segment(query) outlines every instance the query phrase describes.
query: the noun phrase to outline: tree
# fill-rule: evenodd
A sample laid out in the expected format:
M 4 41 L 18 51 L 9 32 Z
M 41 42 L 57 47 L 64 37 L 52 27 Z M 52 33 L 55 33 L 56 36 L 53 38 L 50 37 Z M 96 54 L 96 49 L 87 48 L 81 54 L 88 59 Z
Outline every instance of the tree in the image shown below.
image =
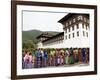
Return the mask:
M 37 48 L 37 44 L 31 40 L 27 40 L 23 41 L 22 45 L 23 49 L 26 49 Z

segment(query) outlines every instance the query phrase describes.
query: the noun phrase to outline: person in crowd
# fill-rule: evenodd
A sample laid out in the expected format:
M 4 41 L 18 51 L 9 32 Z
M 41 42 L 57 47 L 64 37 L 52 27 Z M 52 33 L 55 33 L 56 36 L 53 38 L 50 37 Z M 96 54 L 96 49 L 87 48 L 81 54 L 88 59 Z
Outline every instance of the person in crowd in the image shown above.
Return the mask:
M 89 63 L 89 48 L 86 48 L 86 63 Z
M 41 55 L 40 60 L 41 58 L 41 67 L 44 67 L 44 51 L 42 47 L 40 50 Z
M 74 49 L 70 48 L 70 53 L 69 60 L 69 64 L 74 64 L 74 59 L 73 50 Z
M 25 51 L 24 62 L 24 68 L 27 69 L 28 67 L 28 65 L 27 65 L 29 61 L 28 57 L 28 53 L 29 52 Z
M 64 65 L 65 63 L 65 52 L 63 48 L 62 50 L 61 48 L 60 53 L 61 65 Z
M 32 52 L 33 60 L 33 66 L 35 69 L 36 65 L 36 49 L 33 48 Z
M 49 66 L 52 66 L 53 58 L 51 54 L 49 54 Z
M 36 66 L 37 68 L 41 67 L 42 63 L 41 60 L 42 62 L 42 55 L 39 48 L 38 50 L 37 48 L 36 55 Z
M 62 52 L 60 55 L 60 63 L 61 61 L 60 65 L 64 65 L 64 60 Z
M 31 69 L 32 67 L 32 56 L 30 52 L 27 52 L 25 55 L 24 59 L 25 65 L 25 69 Z
M 57 65 L 58 67 L 61 63 L 60 52 L 60 50 L 57 55 Z
M 26 68 L 25 67 L 24 56 L 25 58 L 25 51 L 23 51 L 22 54 L 22 69 Z
M 52 67 L 54 64 L 54 59 L 55 49 L 53 47 L 50 51 L 50 61 Z
M 50 49 L 47 49 L 48 55 L 48 59 L 47 66 L 50 66 Z
M 55 59 L 56 55 L 55 57 L 56 51 L 56 49 L 53 49 L 52 61 L 52 66 L 55 66 Z
M 48 58 L 48 54 L 46 50 L 44 48 L 44 58 L 43 56 L 44 60 L 44 67 L 48 66 L 47 65 Z
M 84 64 L 86 56 L 86 54 L 85 56 L 86 52 L 85 48 L 82 48 L 82 61 Z
M 56 58 L 57 60 L 56 56 L 56 52 L 53 57 L 53 66 L 56 66 L 57 63 Z
M 65 64 L 69 64 L 69 54 L 68 47 L 65 51 Z
M 75 48 L 73 50 L 74 60 L 76 64 L 78 61 L 78 50 L 79 49 Z
M 81 64 L 82 62 L 82 49 L 80 47 L 78 50 L 78 63 Z
M 56 48 L 55 55 L 54 54 L 55 58 L 55 66 L 57 66 L 57 59 L 59 51 L 60 50 Z
M 32 51 L 26 50 L 22 51 L 22 69 L 25 69 L 38 68 L 52 66 L 65 66 L 65 64 L 68 65 L 76 63 L 82 64 L 80 63 L 87 63 L 88 65 L 89 61 L 89 48 L 65 48 L 67 49 L 63 48 L 59 48 L 53 49 L 55 48 L 49 48 L 45 49 L 41 48 L 42 49 L 38 48 L 40 49 L 32 49 Z
M 33 68 L 33 57 L 31 52 L 29 52 L 28 59 L 29 59 L 28 66 L 29 69 Z

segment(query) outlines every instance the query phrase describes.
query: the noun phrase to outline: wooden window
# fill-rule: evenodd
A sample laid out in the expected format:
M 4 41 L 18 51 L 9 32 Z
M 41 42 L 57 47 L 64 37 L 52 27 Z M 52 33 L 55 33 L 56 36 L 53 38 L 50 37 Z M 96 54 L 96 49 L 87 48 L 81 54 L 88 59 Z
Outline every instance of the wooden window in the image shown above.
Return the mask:
M 64 24 L 63 26 L 64 30 L 66 27 Z
M 61 36 L 62 40 L 64 36 Z
M 84 24 L 83 22 L 82 27 L 84 30 Z
M 86 25 L 86 31 L 88 28 L 87 23 Z
M 77 36 L 79 36 L 79 30 L 77 33 Z
M 74 26 L 72 26 L 72 30 L 74 31 Z
M 70 33 L 69 35 L 69 40 L 70 38 Z
M 65 33 L 67 33 L 67 29 L 65 29 Z
M 73 19 L 73 22 L 75 22 L 75 19 Z
M 64 35 L 63 38 L 64 40 Z
M 59 38 L 62 39 L 62 36 Z
M 84 18 L 84 22 L 88 21 L 86 19 L 86 18 Z
M 83 30 L 83 36 L 85 36 L 85 32 Z
M 75 35 L 74 34 L 73 32 L 73 39 Z
M 68 23 L 66 23 L 66 26 L 68 26 Z
M 70 26 L 69 28 L 69 33 L 70 31 Z
M 86 34 L 88 38 L 88 31 Z
M 87 23 L 89 23 L 89 20 L 87 18 Z
M 79 24 L 77 24 L 77 29 L 79 29 Z
M 66 37 L 65 39 L 67 39 L 67 34 Z
M 71 25 L 71 21 L 69 21 L 70 26 Z

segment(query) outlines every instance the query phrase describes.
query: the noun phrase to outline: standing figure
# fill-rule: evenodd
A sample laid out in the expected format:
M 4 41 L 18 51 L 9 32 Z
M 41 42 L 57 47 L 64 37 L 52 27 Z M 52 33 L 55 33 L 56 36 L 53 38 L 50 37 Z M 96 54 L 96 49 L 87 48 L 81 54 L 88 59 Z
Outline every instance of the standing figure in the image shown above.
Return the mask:
M 74 48 L 73 52 L 74 56 L 74 60 L 76 64 L 78 61 L 78 49 L 76 48 Z
M 25 65 L 24 63 L 25 67 L 23 68 L 27 69 L 28 67 L 28 65 L 27 65 L 29 61 L 29 57 L 28 59 L 29 55 L 28 52 L 26 52 L 24 57 L 24 61 Z
M 24 56 L 25 58 L 25 52 L 23 52 L 22 55 L 22 69 L 26 68 L 25 67 Z
M 82 61 L 84 64 L 85 61 L 86 54 L 85 56 L 86 53 L 86 52 L 85 48 L 82 48 Z
M 57 65 L 58 67 L 61 63 L 60 52 L 58 52 L 57 57 Z
M 69 60 L 69 64 L 74 64 L 74 59 L 73 50 L 74 49 L 70 48 L 70 53 Z
M 61 65 L 64 65 L 65 63 L 65 52 L 62 48 L 60 51 L 61 63 Z
M 44 48 L 44 67 L 48 66 L 47 65 L 48 58 L 48 54 L 46 50 Z
M 32 54 L 29 52 L 28 51 L 25 55 L 24 59 L 25 65 L 25 69 L 29 69 L 32 68 Z
M 53 49 L 52 60 L 52 66 L 55 66 L 55 57 L 56 51 L 57 50 Z
M 68 64 L 69 64 L 69 58 L 70 54 L 68 50 L 68 47 L 65 51 L 65 63 Z
M 49 54 L 49 66 L 52 66 L 52 61 L 53 59 L 51 54 Z
M 56 49 L 55 54 L 55 66 L 57 66 L 57 62 L 58 52 L 60 50 Z
M 89 48 L 86 48 L 86 63 L 89 63 Z
M 44 51 L 41 47 L 40 52 L 41 56 L 40 57 L 41 61 L 40 59 L 41 63 L 41 67 L 44 67 Z
M 64 54 L 62 53 L 61 52 L 60 57 L 61 63 L 59 64 L 64 65 Z
M 57 64 L 57 59 L 56 54 L 55 52 L 53 59 L 53 63 L 54 65 L 52 66 L 56 66 Z
M 36 50 L 34 49 L 32 50 L 33 62 L 33 66 L 35 69 L 36 65 Z
M 41 54 L 40 49 L 37 49 L 36 54 L 36 66 L 37 68 L 41 67 L 41 59 L 42 55 Z
M 82 63 L 82 51 L 80 47 L 78 50 L 78 62 L 79 64 Z
M 28 55 L 29 60 L 28 67 L 29 69 L 33 68 L 33 58 L 32 53 L 29 52 L 29 57 Z

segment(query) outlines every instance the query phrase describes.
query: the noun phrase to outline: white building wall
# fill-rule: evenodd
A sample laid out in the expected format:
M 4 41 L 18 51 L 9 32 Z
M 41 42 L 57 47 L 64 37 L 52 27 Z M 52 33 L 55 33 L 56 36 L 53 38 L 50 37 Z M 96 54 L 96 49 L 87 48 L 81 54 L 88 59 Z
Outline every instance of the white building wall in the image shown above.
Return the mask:
M 71 26 L 70 32 L 66 31 L 68 32 L 66 34 L 64 30 L 64 40 L 63 40 L 59 42 L 58 41 L 54 43 L 49 43 L 51 44 L 44 45 L 40 42 L 39 44 L 38 42 L 38 48 L 72 48 L 70 47 L 75 48 L 77 48 L 75 47 L 80 48 L 89 47 L 89 34 L 90 36 L 89 31 L 89 27 L 86 31 L 86 27 L 84 24 L 84 28 L 83 30 L 82 24 L 83 23 L 79 23 L 79 28 L 78 30 L 76 25 L 74 25 L 74 29 L 73 31 Z M 79 31 L 79 36 L 77 36 L 77 32 Z M 85 32 L 85 36 L 83 36 L 83 31 Z M 86 32 L 88 32 L 88 37 L 86 36 Z M 69 40 L 69 35 L 70 33 L 70 38 Z M 73 32 L 74 34 L 74 39 L 73 36 Z M 67 34 L 67 38 L 66 40 L 66 36 Z
M 38 42 L 37 46 L 38 44 L 38 48 L 43 48 L 43 45 L 41 41 L 39 42 Z
M 63 48 L 64 47 L 63 43 L 63 39 L 62 41 L 53 43 L 51 43 L 47 45 L 43 45 L 43 48 Z
M 79 23 L 79 29 L 78 30 L 76 25 L 74 26 L 74 30 L 72 31 L 72 27 L 71 27 L 71 31 L 69 32 L 67 31 L 67 33 L 64 32 L 65 35 L 64 35 L 64 47 L 68 47 L 69 49 L 70 47 L 77 47 L 77 48 L 89 47 L 89 34 L 88 34 L 88 37 L 86 36 L 86 33 L 85 36 L 83 36 L 83 30 L 84 32 L 88 32 L 89 33 L 89 29 L 87 31 L 86 28 L 85 29 L 82 28 L 82 23 Z M 77 33 L 79 31 L 79 36 L 77 36 Z M 73 33 L 74 33 L 74 38 L 73 38 Z M 70 34 L 70 39 L 69 39 L 69 34 Z M 66 39 L 66 35 L 67 35 L 67 39 Z M 86 26 L 85 26 L 86 27 Z
M 77 31 L 80 31 L 78 30 L 76 25 L 74 25 L 74 29 L 73 31 L 71 26 L 70 31 L 69 33 L 68 30 L 67 28 L 67 33 L 63 32 L 65 33 L 64 38 L 64 44 L 65 42 L 64 47 L 69 47 L 67 48 L 74 47 L 79 47 L 80 45 L 79 46 L 80 40 L 79 41 L 80 37 L 79 39 L 80 35 L 79 37 L 75 37 L 77 36 Z M 70 33 L 70 38 L 69 40 L 69 35 Z M 74 34 L 74 39 L 73 36 L 73 32 Z M 66 40 L 66 36 L 67 34 L 67 38 Z
M 89 26 L 86 31 L 86 26 L 87 25 L 84 25 L 84 29 L 81 29 L 82 33 L 81 39 L 81 43 L 83 47 L 89 47 L 90 43 L 89 41 L 90 39 Z M 85 36 L 83 36 L 83 30 L 85 32 Z M 86 32 L 88 33 L 88 37 L 87 38 Z

